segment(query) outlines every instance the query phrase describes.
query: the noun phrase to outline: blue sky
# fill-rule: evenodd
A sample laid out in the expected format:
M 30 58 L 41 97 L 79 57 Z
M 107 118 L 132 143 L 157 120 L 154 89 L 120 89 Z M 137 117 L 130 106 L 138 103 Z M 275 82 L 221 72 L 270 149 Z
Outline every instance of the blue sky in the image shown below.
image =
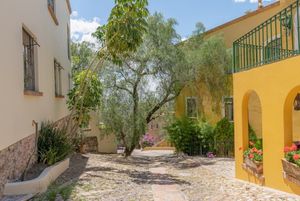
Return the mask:
M 175 18 L 179 24 L 176 27 L 177 31 L 183 38 L 187 38 L 191 34 L 194 29 L 196 22 L 202 22 L 208 30 L 209 29 L 241 16 L 247 11 L 257 9 L 257 0 L 149 0 L 149 9 L 151 13 L 158 12 L 162 13 L 167 18 Z M 87 40 L 88 41 L 93 41 L 93 40 L 90 34 L 101 24 L 105 24 L 112 8 L 114 4 L 114 0 L 71 0 L 72 8 L 73 12 L 71 20 L 72 34 L 72 39 L 79 41 Z M 273 2 L 277 0 L 264 0 L 264 6 Z

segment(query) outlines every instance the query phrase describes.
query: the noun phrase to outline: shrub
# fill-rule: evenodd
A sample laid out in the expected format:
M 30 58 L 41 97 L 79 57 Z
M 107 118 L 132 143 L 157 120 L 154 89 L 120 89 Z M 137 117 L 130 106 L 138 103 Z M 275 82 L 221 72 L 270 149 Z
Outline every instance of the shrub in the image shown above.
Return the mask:
M 155 137 L 152 135 L 147 133 L 147 134 L 144 135 L 142 140 L 141 143 L 143 148 L 146 147 L 150 147 L 154 145 L 155 141 Z
M 228 120 L 227 118 L 224 118 L 218 122 L 215 128 L 215 148 L 218 155 L 227 156 L 228 156 L 234 152 L 234 127 L 233 123 Z
M 62 130 L 54 127 L 52 123 L 48 122 L 43 122 L 41 126 L 41 129 L 39 133 L 38 144 L 38 161 L 45 164 L 50 165 L 52 165 L 64 159 L 72 152 L 73 148 L 73 147 L 70 141 L 66 135 L 66 134 L 65 130 Z
M 191 155 L 199 154 L 200 146 L 200 141 L 198 137 L 199 128 L 198 130 L 197 128 L 197 124 L 191 119 L 187 118 L 184 118 L 180 119 L 176 119 L 171 125 L 166 128 L 168 132 L 170 141 L 175 147 L 178 152 L 182 152 Z
M 175 147 L 177 151 L 185 153 L 189 155 L 205 155 L 209 152 L 213 152 L 214 136 L 214 128 L 209 123 L 205 122 L 199 122 L 195 120 L 187 118 L 183 118 L 181 119 L 176 119 L 167 129 L 169 136 L 170 141 Z

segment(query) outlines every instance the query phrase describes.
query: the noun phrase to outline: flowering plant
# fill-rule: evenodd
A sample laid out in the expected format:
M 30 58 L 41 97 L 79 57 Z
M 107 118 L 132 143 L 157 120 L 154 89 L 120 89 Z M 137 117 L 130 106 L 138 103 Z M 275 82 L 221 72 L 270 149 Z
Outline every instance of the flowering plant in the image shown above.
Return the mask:
M 299 168 L 300 166 L 300 150 L 299 150 L 297 145 L 295 144 L 294 144 L 290 147 L 286 147 L 284 148 L 285 158 L 286 160 L 297 165 Z
M 144 147 L 150 147 L 154 145 L 155 143 L 155 137 L 153 135 L 146 133 L 143 137 L 141 143 L 143 148 Z
M 209 152 L 205 155 L 209 158 L 214 158 L 215 156 L 213 152 Z
M 249 147 L 248 149 L 244 151 L 244 157 L 246 157 L 253 161 L 258 162 L 262 162 L 263 160 L 262 142 L 262 140 L 260 139 L 255 142 L 250 141 L 249 143 Z

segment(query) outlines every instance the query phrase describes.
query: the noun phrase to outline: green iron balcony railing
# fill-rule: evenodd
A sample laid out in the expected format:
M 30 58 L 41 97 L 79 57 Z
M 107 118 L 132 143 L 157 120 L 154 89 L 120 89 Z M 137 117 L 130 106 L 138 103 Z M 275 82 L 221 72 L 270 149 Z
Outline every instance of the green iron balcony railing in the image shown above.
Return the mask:
M 261 66 L 267 64 L 287 58 L 297 55 L 299 55 L 300 51 L 300 19 L 299 0 L 298 0 L 293 3 L 278 13 L 255 28 L 237 40 L 233 44 L 233 72 L 238 72 Z

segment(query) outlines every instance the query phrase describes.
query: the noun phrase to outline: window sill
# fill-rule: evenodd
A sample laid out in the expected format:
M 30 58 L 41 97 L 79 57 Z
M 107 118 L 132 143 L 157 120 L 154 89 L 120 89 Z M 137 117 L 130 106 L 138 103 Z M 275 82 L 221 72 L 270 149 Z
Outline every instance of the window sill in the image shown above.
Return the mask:
M 40 96 L 38 97 L 43 96 L 43 93 L 41 92 L 28 90 L 24 90 L 24 95 L 29 96 Z
M 53 10 L 50 5 L 48 5 L 48 9 L 51 16 L 54 22 L 58 27 L 59 24 L 57 18 Z
M 55 98 L 62 99 L 64 99 L 66 97 L 62 95 L 55 95 Z

